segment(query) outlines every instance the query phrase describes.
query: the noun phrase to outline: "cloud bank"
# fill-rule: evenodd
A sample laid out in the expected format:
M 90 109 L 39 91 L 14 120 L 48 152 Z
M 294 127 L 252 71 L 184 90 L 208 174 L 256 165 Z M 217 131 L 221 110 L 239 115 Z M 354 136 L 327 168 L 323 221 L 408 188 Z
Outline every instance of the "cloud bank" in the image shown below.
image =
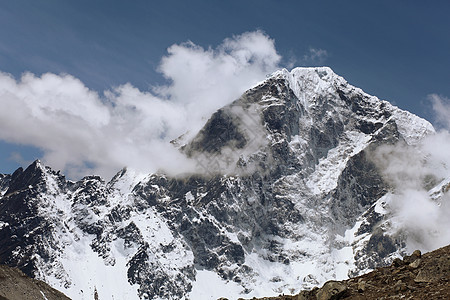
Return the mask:
M 259 30 L 227 38 L 218 47 L 205 49 L 191 42 L 173 45 L 168 48 L 168 53 L 161 61 L 159 70 L 170 84 L 156 87 L 151 91 L 141 91 L 128 83 L 111 89 L 100 94 L 87 88 L 80 80 L 69 75 L 44 74 L 40 77 L 27 72 L 18 80 L 5 73 L 0 73 L 0 139 L 13 143 L 35 146 L 44 151 L 43 162 L 63 171 L 71 178 L 78 178 L 87 174 L 99 174 L 107 178 L 126 166 L 146 172 L 154 172 L 162 168 L 167 172 L 179 173 L 192 170 L 195 162 L 189 161 L 170 144 L 171 140 L 187 132 L 188 136 L 196 133 L 214 111 L 238 98 L 243 92 L 277 69 L 281 58 L 275 48 L 274 41 Z
M 375 161 L 384 174 L 385 178 L 393 187 L 393 192 L 387 204 L 389 212 L 393 216 L 392 223 L 394 233 L 405 235 L 407 239 L 407 249 L 411 251 L 418 249 L 429 251 L 450 244 L 450 122 L 450 106 L 447 98 L 431 94 L 428 98 L 431 102 L 434 109 L 436 122 L 444 126 L 437 134 L 426 137 L 415 148 L 402 143 L 396 145 L 380 147 L 376 152 Z

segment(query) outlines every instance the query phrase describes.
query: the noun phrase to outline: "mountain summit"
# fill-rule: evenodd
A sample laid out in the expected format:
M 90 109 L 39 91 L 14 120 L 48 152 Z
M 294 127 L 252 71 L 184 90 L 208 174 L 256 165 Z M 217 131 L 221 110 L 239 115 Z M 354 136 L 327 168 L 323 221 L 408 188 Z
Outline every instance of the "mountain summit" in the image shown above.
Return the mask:
M 435 131 L 430 123 L 354 87 L 327 67 L 277 71 L 261 83 L 243 94 L 239 99 L 215 112 L 193 139 L 177 147 L 190 159 L 196 162 L 197 171 L 181 176 L 170 176 L 163 173 L 142 174 L 123 168 L 109 183 L 96 176 L 88 176 L 76 182 L 66 180 L 64 176 L 37 161 L 24 170 L 18 169 L 13 175 L 0 175 L 0 263 L 18 267 L 28 275 L 42 280 L 75 299 L 92 299 L 95 291 L 99 298 L 138 299 L 197 299 L 249 297 L 283 293 L 296 293 L 301 289 L 310 288 L 331 279 L 340 280 L 387 264 L 406 251 L 404 237 L 389 230 L 391 217 L 387 207 L 393 188 L 372 158 L 380 147 L 401 143 L 411 148 Z M 442 180 L 434 180 L 428 189 L 446 185 Z M 447 193 L 448 189 L 433 197 L 437 201 Z

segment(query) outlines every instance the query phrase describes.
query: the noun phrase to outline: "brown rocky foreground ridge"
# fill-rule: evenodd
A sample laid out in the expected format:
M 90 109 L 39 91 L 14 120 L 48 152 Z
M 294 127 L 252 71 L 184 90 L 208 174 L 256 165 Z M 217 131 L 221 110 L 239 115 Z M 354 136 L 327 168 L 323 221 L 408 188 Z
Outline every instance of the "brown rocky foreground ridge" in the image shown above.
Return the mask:
M 4 265 L 0 265 L 0 300 L 26 300 L 43 299 L 50 300 L 71 300 L 62 293 L 52 288 L 47 284 L 38 280 L 30 278 L 17 268 L 12 268 Z
M 259 300 L 327 300 L 350 299 L 423 299 L 450 299 L 450 245 L 422 255 L 417 249 L 412 255 L 399 259 L 395 259 L 391 266 L 378 268 L 370 273 L 354 278 L 342 281 L 328 281 L 320 288 L 315 288 L 309 291 L 303 291 L 296 295 L 281 295 L 277 297 L 260 298 Z M 34 299 L 63 300 L 70 299 L 60 292 L 52 288 L 44 282 L 30 278 L 18 269 L 0 265 L 0 300 L 25 300 Z
M 342 281 L 328 281 L 320 288 L 315 288 L 309 291 L 303 291 L 296 295 L 281 295 L 277 297 L 272 297 L 260 298 L 259 300 L 326 300 L 349 299 L 425 299 L 429 300 L 436 299 L 450 299 L 450 245 L 422 255 L 417 249 L 412 255 L 403 257 L 403 260 L 399 259 L 395 259 L 391 266 L 378 268 L 370 273 L 354 278 Z

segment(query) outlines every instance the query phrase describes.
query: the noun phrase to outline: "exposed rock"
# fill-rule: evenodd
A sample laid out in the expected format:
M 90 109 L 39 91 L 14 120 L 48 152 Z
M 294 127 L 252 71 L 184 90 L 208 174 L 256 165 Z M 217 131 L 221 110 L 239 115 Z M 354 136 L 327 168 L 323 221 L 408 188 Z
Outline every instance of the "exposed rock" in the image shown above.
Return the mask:
M 364 281 L 360 278 L 360 280 L 358 280 L 358 292 L 364 292 L 366 290 L 366 286 L 367 286 L 366 282 Z
M 36 299 L 59 300 L 71 300 L 62 293 L 52 288 L 47 284 L 41 281 L 30 278 L 17 268 L 11 268 L 0 264 L 0 300 L 32 300 Z
M 418 267 L 420 265 L 421 261 L 421 259 L 416 259 L 415 261 L 409 264 L 409 267 L 414 269 Z
M 413 256 L 417 258 L 421 258 L 421 254 L 422 255 L 420 250 L 416 250 L 412 253 L 412 257 Z
M 421 254 L 420 250 L 415 250 L 409 257 L 408 255 L 403 258 L 403 263 L 406 264 L 410 264 L 421 258 Z
M 394 291 L 398 293 L 398 292 L 405 291 L 407 288 L 406 284 L 401 281 L 403 280 L 398 280 L 394 285 Z
M 329 281 L 324 284 L 324 286 L 317 292 L 316 296 L 317 300 L 326 300 L 341 299 L 343 296 L 347 289 L 347 288 L 346 284 L 340 282 L 334 281 Z

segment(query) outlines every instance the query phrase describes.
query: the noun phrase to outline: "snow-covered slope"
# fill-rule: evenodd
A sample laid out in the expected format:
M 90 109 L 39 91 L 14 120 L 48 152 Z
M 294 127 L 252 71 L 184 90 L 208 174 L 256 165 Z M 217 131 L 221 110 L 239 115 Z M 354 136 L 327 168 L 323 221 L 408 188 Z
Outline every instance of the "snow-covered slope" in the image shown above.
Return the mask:
M 390 145 L 401 142 L 414 146 L 425 136 L 435 132 L 430 123 L 353 87 L 327 67 L 278 71 L 231 104 L 213 114 L 202 130 L 180 150 L 197 163 L 198 172 L 178 177 L 171 177 L 164 174 L 139 174 L 127 169 L 120 171 L 109 183 L 96 176 L 88 176 L 77 182 L 72 182 L 37 161 L 25 170 L 19 169 L 13 174 L 0 177 L 0 262 L 19 267 L 28 274 L 43 280 L 75 299 L 92 299 L 95 291 L 101 299 L 214 299 L 220 297 L 236 298 L 296 292 L 331 279 L 342 279 L 388 262 L 404 249 L 403 240 L 389 236 L 385 207 L 391 189 L 369 156 L 381 145 Z

